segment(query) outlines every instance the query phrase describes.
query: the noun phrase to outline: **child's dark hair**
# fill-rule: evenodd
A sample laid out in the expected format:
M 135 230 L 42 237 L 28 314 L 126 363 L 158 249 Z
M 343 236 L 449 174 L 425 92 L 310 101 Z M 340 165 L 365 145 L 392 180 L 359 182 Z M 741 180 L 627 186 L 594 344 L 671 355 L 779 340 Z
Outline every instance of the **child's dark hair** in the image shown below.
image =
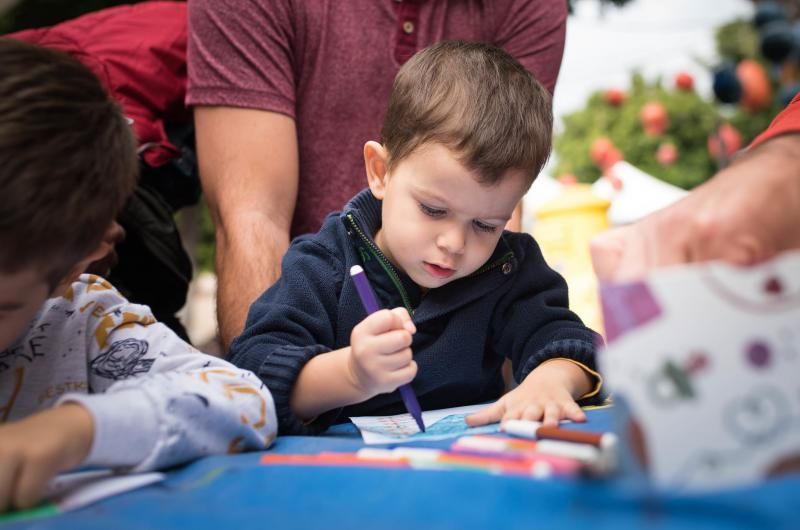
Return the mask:
M 109 96 L 93 73 L 80 63 L 66 54 L 6 38 L 0 38 L 0 247 L 0 269 L 11 273 L 31 267 L 44 274 L 52 288 L 76 264 L 99 245 L 106 230 L 133 190 L 138 171 L 134 136 L 119 107 Z
M 395 165 L 421 145 L 430 142 L 439 143 L 453 150 L 466 167 L 478 173 L 480 181 L 489 184 L 497 183 L 509 168 L 524 170 L 531 184 L 550 155 L 552 134 L 551 95 L 512 56 L 498 47 L 477 42 L 445 41 L 418 52 L 398 72 L 394 84 L 389 107 L 382 130 L 381 139 L 389 154 L 389 166 Z

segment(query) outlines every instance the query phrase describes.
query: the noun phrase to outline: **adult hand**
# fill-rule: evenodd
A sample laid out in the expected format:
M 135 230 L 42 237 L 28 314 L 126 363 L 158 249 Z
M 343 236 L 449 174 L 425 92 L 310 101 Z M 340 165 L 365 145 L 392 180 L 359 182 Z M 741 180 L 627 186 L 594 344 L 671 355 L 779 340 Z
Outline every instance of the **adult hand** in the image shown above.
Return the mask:
M 73 403 L 68 403 L 40 412 L 23 419 L 0 426 L 0 513 L 12 507 L 19 509 L 30 508 L 38 503 L 50 479 L 59 472 L 75 467 L 83 462 L 91 449 L 94 433 L 94 427 L 91 415 L 83 406 Z
M 611 230 L 596 237 L 591 246 L 592 258 L 596 274 L 601 281 L 622 281 L 638 278 L 657 268 L 677 264 L 719 259 L 738 265 L 751 265 L 765 260 L 784 250 L 800 247 L 800 135 L 793 134 L 774 138 L 746 153 L 727 168 L 674 205 L 659 211 L 632 225 Z
M 496 402 L 466 418 L 467 425 L 475 426 L 513 419 L 541 421 L 546 425 L 557 426 L 562 418 L 578 422 L 586 421 L 586 415 L 574 400 L 588 392 L 590 381 L 585 371 L 573 362 L 561 359 L 554 359 L 541 364 L 530 373 L 519 386 L 509 392 Z
M 365 395 L 370 397 L 382 393 L 388 393 L 413 380 L 418 369 L 410 347 L 412 343 L 412 334 L 417 331 L 405 307 L 391 310 L 381 310 L 370 315 L 352 329 L 351 344 L 348 366 L 352 385 Z

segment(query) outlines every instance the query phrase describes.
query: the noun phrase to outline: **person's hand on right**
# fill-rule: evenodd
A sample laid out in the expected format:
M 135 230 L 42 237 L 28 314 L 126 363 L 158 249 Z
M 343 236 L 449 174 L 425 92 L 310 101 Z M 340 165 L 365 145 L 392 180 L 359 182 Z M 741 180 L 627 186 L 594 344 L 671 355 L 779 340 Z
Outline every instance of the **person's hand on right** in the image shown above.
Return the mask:
M 39 502 L 50 479 L 58 473 L 80 465 L 84 461 L 92 446 L 94 434 L 94 425 L 90 413 L 81 405 L 74 403 L 64 404 L 32 415 L 20 420 L 0 425 L 0 513 L 12 508 L 21 509 L 31 508 Z
M 591 246 L 592 258 L 596 274 L 601 281 L 623 281 L 638 278 L 659 267 L 718 259 L 739 265 L 750 265 L 766 260 L 782 251 L 800 247 L 800 135 L 794 134 L 776 137 L 755 148 L 677 203 L 657 212 L 634 224 L 608 231 L 596 237 Z
M 381 310 L 370 315 L 352 329 L 348 370 L 351 380 L 351 384 L 366 396 L 371 397 L 378 394 L 392 392 L 400 386 L 413 380 L 418 369 L 411 350 L 412 336 L 416 329 L 406 309 L 401 307 L 390 310 Z

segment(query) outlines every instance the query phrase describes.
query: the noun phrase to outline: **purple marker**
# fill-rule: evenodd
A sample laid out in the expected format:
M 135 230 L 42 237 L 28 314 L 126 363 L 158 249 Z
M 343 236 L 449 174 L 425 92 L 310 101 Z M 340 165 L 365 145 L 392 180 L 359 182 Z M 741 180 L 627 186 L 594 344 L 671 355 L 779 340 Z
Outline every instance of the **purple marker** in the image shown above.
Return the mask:
M 353 280 L 362 303 L 368 315 L 374 313 L 380 309 L 375 295 L 370 285 L 362 267 L 358 265 L 353 265 L 350 270 L 350 274 Z M 414 419 L 422 432 L 425 432 L 425 426 L 422 417 L 420 406 L 412 388 L 409 383 L 399 386 L 400 393 L 406 409 Z

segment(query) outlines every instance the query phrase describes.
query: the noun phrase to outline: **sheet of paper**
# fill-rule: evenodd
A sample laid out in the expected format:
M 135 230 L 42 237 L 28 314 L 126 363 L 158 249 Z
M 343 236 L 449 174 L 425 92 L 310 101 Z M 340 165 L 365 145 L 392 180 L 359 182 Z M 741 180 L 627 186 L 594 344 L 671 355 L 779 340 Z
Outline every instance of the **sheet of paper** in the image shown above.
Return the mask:
M 48 487 L 47 496 L 62 511 L 70 511 L 98 501 L 102 499 L 164 480 L 165 474 L 156 472 L 132 474 L 116 474 L 109 470 L 92 470 L 63 474 L 53 478 Z
M 718 263 L 669 268 L 652 275 L 645 281 L 603 287 L 601 297 L 609 347 L 598 355 L 599 364 L 622 415 L 622 434 L 636 433 L 628 438 L 640 462 L 655 482 L 672 490 L 706 490 L 737 486 L 776 476 L 800 465 L 800 288 L 800 253 L 794 252 L 752 268 L 740 268 Z
M 427 440 L 436 440 L 457 437 L 462 435 L 499 432 L 499 424 L 494 424 L 470 428 L 463 419 L 468 415 L 485 407 L 487 405 L 472 405 L 467 406 L 428 411 L 423 411 L 422 416 L 426 429 L 425 433 L 420 432 L 413 418 L 408 413 L 391 416 L 373 416 L 353 417 L 349 418 L 359 429 L 365 444 L 376 444 L 399 443 Z

